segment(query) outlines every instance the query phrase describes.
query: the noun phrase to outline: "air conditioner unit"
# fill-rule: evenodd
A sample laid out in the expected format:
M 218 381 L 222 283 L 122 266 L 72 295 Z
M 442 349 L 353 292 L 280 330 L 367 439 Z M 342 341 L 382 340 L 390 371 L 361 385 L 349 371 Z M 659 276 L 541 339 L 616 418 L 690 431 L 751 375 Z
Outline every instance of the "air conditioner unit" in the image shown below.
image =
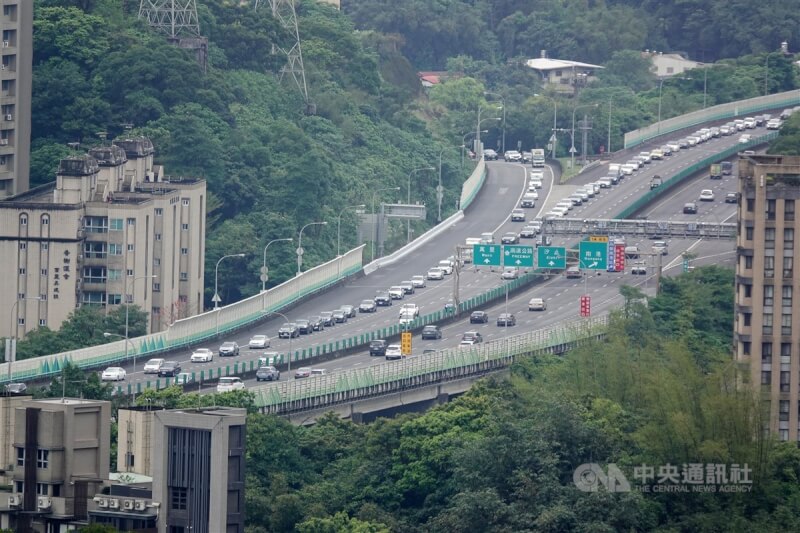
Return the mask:
M 142 511 L 146 510 L 146 501 L 142 500 L 135 500 L 135 504 L 134 506 L 136 511 Z
M 109 500 L 109 507 L 112 509 L 119 509 L 120 505 L 119 499 L 113 498 Z
M 7 146 L 9 142 L 9 140 L 7 139 L 0 139 L 0 146 Z
M 132 500 L 124 500 L 123 503 L 123 509 L 126 510 L 133 510 L 134 506 L 134 501 Z
M 101 508 L 108 508 L 109 504 L 109 502 L 107 498 L 99 498 L 97 499 L 98 507 Z
M 9 114 L 5 115 L 5 120 L 7 121 L 11 121 L 13 120 L 13 116 L 12 114 Z
M 38 510 L 48 510 L 52 507 L 52 502 L 50 498 L 48 497 L 40 496 L 37 500 L 37 506 Z
M 8 506 L 11 507 L 17 507 L 21 505 L 21 497 L 18 495 L 12 495 L 8 497 Z
M 10 42 L 8 40 L 4 40 L 3 42 L 3 46 L 4 48 L 8 48 L 10 46 Z

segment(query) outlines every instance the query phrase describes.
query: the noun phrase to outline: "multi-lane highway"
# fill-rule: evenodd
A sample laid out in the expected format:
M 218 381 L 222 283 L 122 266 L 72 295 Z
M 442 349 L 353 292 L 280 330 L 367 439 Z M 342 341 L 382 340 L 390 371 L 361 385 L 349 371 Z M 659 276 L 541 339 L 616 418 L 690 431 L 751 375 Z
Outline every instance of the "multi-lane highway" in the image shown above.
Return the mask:
M 455 246 L 490 230 L 498 237 L 507 231 L 519 231 L 525 223 L 509 221 L 510 211 L 515 208 L 526 189 L 530 167 L 510 163 L 490 163 L 486 183 L 466 217 L 403 259 L 304 302 L 286 313 L 291 319 L 305 318 L 349 304 L 354 305 L 414 275 L 423 274 L 440 260 L 454 254 Z M 576 280 L 557 275 L 486 308 L 492 320 L 487 324 L 468 324 L 468 317 L 445 326 L 442 340 L 422 341 L 417 334 L 414 338 L 414 353 L 458 344 L 464 331 L 477 330 L 488 340 L 557 323 L 578 316 L 579 297 L 585 293 L 592 297 L 592 313 L 599 313 L 619 304 L 619 285 L 630 284 L 653 290 L 654 269 L 650 267 L 648 276 L 632 275 L 629 268 L 623 273 L 599 273 Z M 606 189 L 589 202 L 572 210 L 568 216 L 582 218 L 610 218 L 649 190 L 650 179 L 655 173 L 667 178 L 697 161 L 737 143 L 738 135 L 716 139 L 647 165 L 612 188 Z M 682 220 L 691 219 L 721 222 L 734 217 L 736 205 L 723 203 L 725 193 L 737 190 L 734 176 L 727 176 L 721 181 L 702 177 L 680 186 L 648 208 L 645 214 L 652 220 Z M 380 307 L 376 313 L 361 314 L 345 323 L 292 341 L 292 351 L 337 341 L 397 324 L 400 305 Z M 284 353 L 289 352 L 289 340 L 276 338 L 283 319 L 273 319 L 224 339 L 238 342 L 242 351 L 237 358 L 216 358 L 210 363 L 189 363 L 190 350 L 167 357 L 181 361 L 184 372 L 196 372 L 257 359 L 265 350 L 249 350 L 246 343 L 253 334 L 267 334 L 272 339 L 269 351 Z M 662 258 L 666 273 L 676 273 L 681 264 L 680 254 L 689 248 L 697 257 L 693 264 L 729 262 L 733 257 L 733 242 L 669 241 L 669 254 Z M 576 188 L 605 174 L 605 165 L 579 177 L 568 185 L 553 184 L 553 172 L 546 167 L 544 184 L 535 208 L 526 210 L 530 220 L 573 192 Z M 427 285 L 403 301 L 419 304 L 422 314 L 442 309 L 452 298 L 454 284 L 449 276 L 442 281 L 428 281 Z M 502 285 L 499 272 L 467 266 L 460 275 L 460 296 L 462 300 Z M 384 362 L 382 358 L 368 356 L 365 348 L 361 352 L 316 365 L 333 371 Z M 716 196 L 715 202 L 698 202 L 700 209 L 697 215 L 682 214 L 683 203 L 698 200 L 700 189 L 714 189 Z M 518 325 L 508 328 L 496 327 L 495 320 L 498 314 L 507 311 L 516 314 Z M 544 298 L 549 306 L 545 312 L 528 312 L 527 303 L 532 296 Z M 136 372 L 128 365 L 128 383 L 154 378 L 142 374 L 143 361 L 138 361 Z M 630 242 L 649 253 L 651 242 Z M 553 240 L 555 245 L 574 244 L 575 240 Z M 206 343 L 202 346 L 216 351 L 218 343 Z M 281 379 L 293 379 L 293 373 L 284 372 Z

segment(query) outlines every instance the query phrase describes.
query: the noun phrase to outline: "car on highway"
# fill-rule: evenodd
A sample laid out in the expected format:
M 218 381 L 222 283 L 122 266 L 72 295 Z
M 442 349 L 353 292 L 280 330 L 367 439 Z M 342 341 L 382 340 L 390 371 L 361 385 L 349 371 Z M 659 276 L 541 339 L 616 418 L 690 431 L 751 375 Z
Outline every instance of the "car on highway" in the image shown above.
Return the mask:
M 17 383 L 9 383 L 4 386 L 5 393 L 13 395 L 19 395 L 27 393 L 27 384 L 23 382 L 19 382 Z
M 352 318 L 356 317 L 357 313 L 356 307 L 352 305 L 346 304 L 347 305 L 343 305 L 339 308 L 345 313 L 348 318 Z
M 280 380 L 280 372 L 273 366 L 262 366 L 257 369 L 256 374 L 256 378 L 257 382 L 264 381 L 276 381 Z
M 309 367 L 301 367 L 296 370 L 294 375 L 294 379 L 306 378 L 311 376 L 311 371 L 313 370 Z
M 415 292 L 415 288 L 411 280 L 407 280 L 405 281 L 401 281 L 399 285 L 403 290 L 406 295 L 414 294 Z
M 213 353 L 211 349 L 205 348 L 198 348 L 191 354 L 190 358 L 190 362 L 195 363 L 204 363 L 213 361 Z
M 739 137 L 738 143 L 743 144 L 749 143 L 751 140 L 751 135 L 749 134 L 744 134 Z
M 377 306 L 392 306 L 393 304 L 392 299 L 388 292 L 381 292 L 376 295 L 374 301 Z
M 313 327 L 308 319 L 297 319 L 295 322 L 299 332 L 302 335 L 309 335 L 313 333 Z
M 686 214 L 697 214 L 698 208 L 696 203 L 694 202 L 689 202 L 684 204 L 683 209 L 683 213 Z
M 654 241 L 652 245 L 652 249 L 654 253 L 662 255 L 668 255 L 668 247 L 666 241 Z
M 513 209 L 511 215 L 511 221 L 519 221 L 524 222 L 526 218 L 525 211 L 521 209 Z
M 629 259 L 638 259 L 640 252 L 638 246 L 634 245 L 629 246 L 625 246 L 624 251 L 625 257 Z
M 495 324 L 499 327 L 511 327 L 516 325 L 516 320 L 515 316 L 511 313 L 501 313 L 498 317 Z
M 531 208 L 535 207 L 536 201 L 538 198 L 538 193 L 534 192 L 528 192 L 523 195 L 521 202 L 520 207 L 525 208 Z
M 178 384 L 186 385 L 194 382 L 195 380 L 193 374 L 188 372 L 182 372 L 176 375 L 175 379 Z
M 552 240 L 551 236 L 547 235 L 538 235 L 536 239 L 535 244 L 537 246 L 549 246 L 552 244 Z
M 513 150 L 507 150 L 504 154 L 504 158 L 506 162 L 518 162 L 516 163 L 522 162 L 522 155 L 519 151 Z
M 321 317 L 319 316 L 313 316 L 309 318 L 309 323 L 313 331 L 323 331 L 325 326 Z
M 778 130 L 780 129 L 782 125 L 782 121 L 781 120 L 777 118 L 773 118 L 768 121 L 766 125 L 766 129 L 771 130 Z
M 157 374 L 161 366 L 165 360 L 162 358 L 154 358 L 147 361 L 144 366 L 143 371 L 146 374 Z
M 604 189 L 611 188 L 613 183 L 611 179 L 609 178 L 601 178 L 601 179 L 597 181 L 597 182 L 601 189 L 606 188 Z
M 334 326 L 335 322 L 333 318 L 333 312 L 329 311 L 325 311 L 320 313 L 320 317 L 322 321 L 324 327 Z
M 375 300 L 371 299 L 366 299 L 361 302 L 358 309 L 360 313 L 373 313 L 377 311 L 377 306 Z
M 427 270 L 426 276 L 428 280 L 444 280 L 444 271 L 437 267 Z
M 662 160 L 664 157 L 664 153 L 662 149 L 658 148 L 657 149 L 653 149 L 650 153 L 650 157 L 651 161 Z
M 709 189 L 705 189 L 701 191 L 699 199 L 701 201 L 713 201 L 715 200 L 715 196 L 713 190 Z
M 474 331 L 468 331 L 463 334 L 460 344 L 461 347 L 467 346 L 471 346 L 475 344 L 482 343 L 483 339 L 482 335 L 478 332 Z
M 377 339 L 370 342 L 369 349 L 369 356 L 384 356 L 388 344 L 386 340 L 381 339 Z
M 495 161 L 498 159 L 498 155 L 496 151 L 492 149 L 484 149 L 483 152 L 483 156 L 484 160 L 488 161 L 491 160 Z
M 582 278 L 582 274 L 580 268 L 577 266 L 571 266 L 566 269 L 565 274 L 567 279 L 571 279 Z
M 680 143 L 677 141 L 669 141 L 665 146 L 669 148 L 672 152 L 676 152 L 680 151 L 681 147 Z
M 295 338 L 300 336 L 299 330 L 297 327 L 296 323 L 284 323 L 280 328 L 278 332 L 278 338 Z
M 418 317 L 420 313 L 420 309 L 418 305 L 414 303 L 404 303 L 401 307 L 400 311 L 400 315 L 407 314 L 411 314 L 414 318 Z
M 519 238 L 534 238 L 538 231 L 537 227 L 532 225 L 528 225 L 523 227 L 519 234 Z
M 414 322 L 415 318 L 412 313 L 405 313 L 401 312 L 399 319 L 399 324 L 401 327 L 410 325 Z M 409 328 L 407 328 L 400 328 L 405 330 Z
M 512 232 L 506 232 L 501 238 L 501 244 L 515 244 L 519 243 L 519 234 Z
M 346 323 L 348 320 L 348 314 L 345 310 L 341 308 L 333 311 L 333 318 L 335 323 Z
M 738 199 L 739 197 L 738 193 L 734 192 L 730 192 L 726 194 L 725 199 L 725 203 L 734 203 L 734 204 L 738 203 Z
M 387 346 L 384 356 L 386 360 L 393 360 L 402 358 L 402 352 L 400 344 L 391 344 Z
M 126 376 L 126 370 L 120 367 L 108 367 L 102 372 L 101 377 L 101 381 L 120 381 L 125 380 Z
M 403 300 L 405 293 L 402 287 L 398 286 L 393 286 L 389 288 L 388 293 L 393 300 Z
M 639 153 L 637 157 L 641 157 L 643 161 L 646 165 L 647 164 L 651 163 L 652 159 L 652 157 L 651 152 L 645 151 Z
M 270 338 L 266 335 L 262 335 L 258 334 L 251 337 L 248 343 L 248 347 L 251 349 L 261 349 L 266 348 L 270 346 Z
M 236 342 L 230 341 L 226 341 L 220 346 L 219 350 L 219 354 L 221 357 L 226 356 L 238 356 L 240 352 L 240 347 Z
M 421 275 L 414 275 L 411 279 L 412 285 L 413 283 L 414 288 L 424 288 L 426 287 L 426 283 L 425 276 Z
M 470 316 L 470 324 L 479 323 L 488 323 L 489 319 L 488 313 L 484 311 L 473 311 Z
M 175 361 L 165 361 L 159 369 L 158 374 L 159 377 L 174 377 L 178 375 L 182 370 L 179 362 Z
M 455 266 L 453 261 L 449 259 L 439 261 L 437 266 L 443 271 L 445 275 L 450 275 L 453 271 Z
M 544 299 L 540 297 L 534 297 L 529 300 L 528 305 L 528 311 L 545 311 L 547 307 Z
M 219 393 L 231 392 L 239 390 L 245 390 L 245 385 L 241 378 L 237 377 L 220 377 L 216 388 L 216 392 Z
M 632 266 L 631 270 L 631 274 L 634 275 L 647 275 L 647 266 L 642 262 L 637 262 Z
M 534 177 L 532 176 L 529 182 L 529 191 L 531 187 L 534 189 L 541 189 L 543 186 L 543 182 L 542 178 L 538 177 Z
M 500 277 L 504 280 L 513 280 L 519 278 L 519 269 L 515 267 L 506 267 L 502 273 Z
M 533 180 L 540 180 L 540 181 L 544 179 L 544 174 L 545 173 L 540 170 L 531 170 L 529 174 L 530 179 Z
M 423 329 L 421 333 L 421 339 L 426 340 L 432 339 L 433 340 L 437 340 L 442 338 L 442 332 L 438 325 L 426 325 Z

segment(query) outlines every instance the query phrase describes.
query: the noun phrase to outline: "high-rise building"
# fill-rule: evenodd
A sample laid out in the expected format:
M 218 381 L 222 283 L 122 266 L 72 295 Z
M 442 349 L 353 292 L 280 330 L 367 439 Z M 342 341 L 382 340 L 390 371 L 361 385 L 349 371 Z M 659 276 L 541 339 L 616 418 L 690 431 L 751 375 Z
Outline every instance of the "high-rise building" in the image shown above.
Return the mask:
M 738 163 L 739 192 L 737 254 L 735 296 L 735 354 L 737 361 L 748 368 L 752 387 L 760 394 L 770 433 L 783 440 L 800 441 L 798 418 L 800 410 L 800 290 L 794 295 L 800 273 L 794 272 L 794 262 L 800 262 L 800 246 L 795 246 L 800 228 L 800 218 L 796 218 L 796 209 L 800 195 L 800 156 L 765 155 L 758 154 L 741 156 Z
M 33 11 L 34 2 L 29 0 L 0 0 L 2 11 L 0 18 L 0 29 L 2 29 L 2 57 L 0 63 L 0 199 L 24 192 L 29 188 L 31 117 L 32 59 L 33 52 L 32 39 Z
M 149 332 L 160 331 L 176 320 L 200 313 L 203 308 L 206 185 L 203 179 L 177 178 L 164 175 L 162 167 L 153 164 L 154 147 L 146 137 L 127 137 L 115 140 L 111 145 L 94 148 L 87 153 L 60 160 L 56 182 L 33 189 L 0 202 L 0 269 L 5 275 L 0 278 L 0 294 L 17 301 L 16 306 L 0 306 L 0 336 L 21 338 L 40 325 L 57 330 L 72 311 L 83 305 L 94 305 L 108 310 L 125 303 L 138 305 L 148 316 Z
M 158 530 L 171 533 L 244 533 L 245 446 L 246 414 L 245 409 L 229 408 L 207 408 L 194 410 L 167 410 L 155 412 L 152 431 L 153 500 L 160 502 Z

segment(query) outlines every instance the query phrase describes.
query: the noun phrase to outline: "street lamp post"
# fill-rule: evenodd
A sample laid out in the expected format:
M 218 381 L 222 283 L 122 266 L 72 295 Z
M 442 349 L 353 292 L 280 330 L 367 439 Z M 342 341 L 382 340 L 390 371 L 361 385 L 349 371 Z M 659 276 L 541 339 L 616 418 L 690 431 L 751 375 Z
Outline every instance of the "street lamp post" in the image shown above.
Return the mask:
M 481 118 L 481 114 L 484 107 L 479 105 L 478 109 L 478 113 L 476 131 L 476 158 L 479 159 L 483 156 L 483 151 L 480 140 L 480 136 L 481 130 L 480 131 Z M 490 120 L 501 120 L 501 117 L 491 117 Z M 499 110 L 502 106 L 497 106 L 496 109 Z
M 129 280 L 126 284 L 126 293 L 125 297 L 126 301 L 125 312 L 125 326 L 124 339 L 126 340 L 125 347 L 125 359 L 126 363 L 129 354 L 128 349 L 128 345 L 130 341 L 129 336 L 129 306 L 134 302 L 133 291 L 135 291 L 135 282 L 139 279 L 157 278 L 157 275 L 153 274 L 154 275 L 147 275 L 135 277 Z M 133 374 L 135 374 L 136 366 L 136 351 L 134 348 L 133 359 Z M 130 291 L 130 301 L 128 298 Z M 134 401 L 135 399 L 135 390 L 134 392 Z
M 500 98 L 502 105 L 503 109 L 502 124 L 502 139 L 501 150 L 504 155 L 505 153 L 505 141 L 506 119 L 506 109 L 505 102 L 504 98 L 502 94 L 489 91 L 484 91 L 484 95 L 493 95 Z
M 279 242 L 293 242 L 293 238 L 283 238 L 279 239 L 274 239 L 268 242 L 264 249 L 263 254 L 263 265 L 261 273 L 262 289 L 261 289 L 263 293 L 266 289 L 266 284 L 268 280 L 268 272 L 266 260 L 267 256 L 267 250 L 272 243 Z
M 340 251 L 340 231 L 341 217 L 344 211 L 351 208 L 356 209 L 363 209 L 365 206 L 365 204 L 358 204 L 360 205 L 347 206 L 343 208 L 339 213 L 337 217 L 337 257 L 341 256 Z
M 662 88 L 665 81 L 674 79 L 685 80 L 690 80 L 693 78 L 687 77 L 679 77 L 675 78 L 664 78 L 660 79 L 659 84 L 658 112 L 657 123 L 657 135 L 660 135 L 661 125 L 661 120 L 662 98 Z
M 122 335 L 109 332 L 103 332 L 103 336 L 107 338 L 114 337 L 123 339 L 125 342 L 125 356 L 127 360 L 128 348 L 129 342 L 132 346 L 132 342 L 127 336 L 127 329 L 126 331 L 126 335 Z M 136 351 L 134 347 L 133 354 L 134 354 L 132 372 L 132 379 L 135 378 L 136 366 Z M 133 401 L 135 402 L 135 394 L 136 396 L 135 383 L 132 394 Z
M 320 225 L 327 226 L 327 221 L 323 222 L 313 222 L 309 223 L 302 227 L 299 233 L 298 243 L 298 247 L 296 251 L 297 255 L 297 277 L 302 273 L 302 258 L 304 251 L 302 247 L 302 235 L 304 230 L 308 227 L 314 225 Z
M 434 167 L 422 167 L 411 170 L 408 175 L 407 184 L 407 204 L 410 205 L 411 203 L 410 190 L 411 192 L 411 178 L 413 174 L 419 171 L 430 170 L 435 170 Z M 410 226 L 410 217 L 407 221 L 407 243 L 410 242 L 411 233 Z
M 597 107 L 597 104 L 587 104 L 585 105 L 577 106 L 573 109 L 572 116 L 571 141 L 571 147 L 570 151 L 571 157 L 571 168 L 575 169 L 574 168 L 574 155 L 576 150 L 575 147 L 574 137 L 575 133 L 575 115 L 577 110 L 582 108 Z
M 375 242 L 379 237 L 378 226 L 378 222 L 375 210 L 375 205 L 377 196 L 380 192 L 387 191 L 399 191 L 401 187 L 389 187 L 376 190 L 373 194 L 372 199 L 372 209 L 374 228 L 373 232 L 373 236 L 371 248 L 371 261 L 374 261 L 375 255 Z
M 17 333 L 19 325 L 16 315 L 17 306 L 21 300 L 28 300 L 41 301 L 41 297 L 29 297 L 19 298 L 15 300 L 11 307 L 11 315 L 12 323 L 10 341 L 7 342 L 5 354 L 5 361 L 8 365 L 8 381 L 10 384 L 12 377 L 12 363 L 15 359 L 16 349 Z
M 477 132 L 471 131 L 469 132 L 468 132 L 462 136 L 461 153 L 461 168 L 463 171 L 466 145 L 466 137 L 472 135 L 473 135 Z M 481 130 L 480 133 L 486 133 L 489 131 L 487 130 Z
M 245 255 L 243 252 L 238 254 L 234 254 L 226 255 L 220 258 L 217 262 L 215 268 L 215 290 L 213 299 L 214 305 L 214 310 L 218 309 L 218 305 L 221 299 L 218 293 L 218 268 L 220 264 L 223 260 L 227 258 L 238 257 L 244 257 Z

